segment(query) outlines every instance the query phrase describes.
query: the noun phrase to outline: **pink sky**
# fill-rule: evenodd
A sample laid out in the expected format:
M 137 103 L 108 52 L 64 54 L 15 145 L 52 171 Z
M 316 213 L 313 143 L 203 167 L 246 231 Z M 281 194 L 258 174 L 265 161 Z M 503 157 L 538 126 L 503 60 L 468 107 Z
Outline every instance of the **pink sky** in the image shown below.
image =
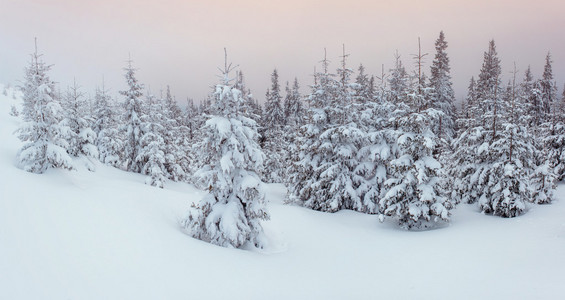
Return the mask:
M 48 63 L 53 64 L 52 79 L 61 83 L 63 90 L 74 78 L 89 92 L 104 79 L 114 92 L 124 87 L 122 69 L 130 52 L 138 71 L 138 78 L 156 93 L 168 84 L 179 101 L 189 97 L 199 100 L 208 94 L 212 85 L 216 83 L 217 67 L 223 64 L 223 47 L 227 47 L 230 60 L 239 65 L 256 97 L 262 100 L 270 81 L 269 75 L 276 66 L 283 81 L 290 80 L 297 76 L 303 87 L 311 83 L 313 68 L 321 58 L 326 47 L 333 67 L 337 68 L 343 42 L 350 56 L 349 66 L 355 70 L 361 61 L 371 73 L 380 73 L 382 63 L 387 71 L 393 65 L 394 53 L 398 49 L 405 64 L 412 68 L 412 54 L 417 53 L 417 39 L 421 36 L 423 51 L 429 53 L 426 67 L 428 71 L 434 52 L 433 44 L 440 30 L 444 30 L 448 41 L 454 84 L 458 98 L 463 97 L 470 77 L 478 74 L 489 39 L 495 38 L 505 77 L 509 77 L 515 60 L 521 75 L 529 64 L 536 76 L 541 76 L 545 55 L 549 49 L 553 55 L 555 76 L 561 91 L 565 78 L 564 1 L 556 0 L 525 1 L 521 0 L 462 1 L 430 0 L 371 1 L 363 0 L 335 1 L 256 1 L 246 0 L 170 1 L 120 0 L 82 1 L 60 0 L 0 0 L 0 82 L 16 84 L 23 76 L 23 70 L 33 49 L 33 39 L 38 36 L 40 49 Z

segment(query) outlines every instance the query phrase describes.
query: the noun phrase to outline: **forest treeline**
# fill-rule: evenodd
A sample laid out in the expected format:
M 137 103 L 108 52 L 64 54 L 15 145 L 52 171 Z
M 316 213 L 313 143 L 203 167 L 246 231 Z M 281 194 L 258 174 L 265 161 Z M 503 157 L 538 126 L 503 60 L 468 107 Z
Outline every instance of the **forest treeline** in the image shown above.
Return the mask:
M 17 134 L 24 144 L 18 155 L 19 167 L 31 172 L 42 173 L 49 168 L 74 169 L 74 157 L 84 157 L 128 171 L 147 175 L 147 184 L 162 188 L 167 180 L 189 182 L 209 192 L 202 202 L 193 206 L 182 224 L 190 235 L 217 245 L 239 247 L 249 241 L 261 247 L 262 231 L 260 220 L 268 220 L 263 183 L 284 183 L 288 188 L 287 202 L 326 212 L 348 209 L 396 220 L 402 228 L 419 229 L 433 227 L 449 221 L 451 210 L 461 203 L 476 204 L 482 212 L 503 217 L 514 217 L 527 212 L 527 203 L 551 204 L 556 183 L 565 177 L 565 93 L 559 98 L 553 76 L 551 55 L 547 53 L 543 75 L 536 78 L 529 67 L 521 74 L 514 69 L 509 82 L 503 82 L 501 64 L 494 41 L 490 41 L 478 76 L 470 79 L 467 95 L 460 109 L 456 109 L 445 36 L 442 31 L 435 43 L 435 54 L 428 73 L 422 62 L 423 54 L 415 55 L 416 70 L 410 75 L 398 54 L 389 74 L 369 75 L 361 64 L 355 72 L 348 67 L 345 49 L 335 70 L 325 55 L 306 96 L 301 94 L 298 80 L 281 84 L 277 70 L 272 71 L 271 83 L 262 106 L 246 86 L 243 73 L 225 61 L 221 78 L 207 98 L 196 105 L 191 99 L 182 109 L 168 90 L 160 97 L 146 91 L 136 77 L 136 70 L 131 62 L 123 69 L 128 88 L 120 93 L 119 99 L 113 99 L 104 86 L 97 88 L 92 100 L 75 84 L 61 93 L 48 75 L 50 68 L 36 51 L 32 56 L 24 76 L 22 110 L 12 107 L 12 114 L 20 116 L 23 122 Z

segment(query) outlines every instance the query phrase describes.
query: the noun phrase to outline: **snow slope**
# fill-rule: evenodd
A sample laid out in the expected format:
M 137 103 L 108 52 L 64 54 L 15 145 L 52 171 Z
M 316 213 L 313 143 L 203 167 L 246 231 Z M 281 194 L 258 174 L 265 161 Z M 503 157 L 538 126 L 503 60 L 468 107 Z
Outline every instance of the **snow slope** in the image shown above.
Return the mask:
M 285 190 L 281 185 L 269 185 L 268 197 L 272 220 L 263 224 L 271 243 L 265 250 L 242 250 L 221 248 L 191 238 L 182 232 L 178 222 L 192 202 L 201 199 L 203 193 L 186 184 L 167 182 L 164 190 L 144 185 L 145 176 L 124 172 L 98 164 L 96 173 L 79 166 L 77 171 L 50 170 L 42 175 L 27 173 L 15 167 L 15 156 L 21 144 L 13 134 L 19 120 L 8 115 L 10 105 L 19 102 L 0 94 L 0 299 L 464 299 L 557 299 L 565 295 L 565 200 L 565 186 L 560 186 L 557 193 L 560 200 L 551 205 L 533 206 L 527 214 L 511 220 L 479 214 L 474 206 L 460 205 L 454 212 L 451 226 L 433 231 L 411 232 L 399 229 L 392 223 L 379 224 L 377 217 L 348 211 L 331 214 L 317 212 L 298 207 L 282 205 Z

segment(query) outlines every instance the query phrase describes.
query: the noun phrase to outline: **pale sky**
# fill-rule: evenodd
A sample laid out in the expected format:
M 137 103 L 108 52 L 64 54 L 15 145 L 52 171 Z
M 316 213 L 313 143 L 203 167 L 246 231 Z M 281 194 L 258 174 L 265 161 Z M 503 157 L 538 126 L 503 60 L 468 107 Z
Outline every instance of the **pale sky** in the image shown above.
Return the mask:
M 529 64 L 536 77 L 541 77 L 546 51 L 552 51 L 553 68 L 560 92 L 565 80 L 565 0 L 477 0 L 473 1 L 423 0 L 295 0 L 277 1 L 241 0 L 237 1 L 217 0 L 82 0 L 0 0 L 0 82 L 15 84 L 23 78 L 23 71 L 34 48 L 34 37 L 38 38 L 39 52 L 44 54 L 45 61 L 53 66 L 51 78 L 60 83 L 62 90 L 75 79 L 91 95 L 95 86 L 101 84 L 103 76 L 114 94 L 125 87 L 122 70 L 130 53 L 138 72 L 138 78 L 156 94 L 168 84 L 181 105 L 188 96 L 198 101 L 206 96 L 217 81 L 217 67 L 223 65 L 223 48 L 227 47 L 230 61 L 240 66 L 255 97 L 262 101 L 266 90 L 270 85 L 270 73 L 276 67 L 283 82 L 298 77 L 303 93 L 308 93 L 307 85 L 311 84 L 313 69 L 323 57 L 325 47 L 333 69 L 338 67 L 343 43 L 349 55 L 349 67 L 356 70 L 361 61 L 370 73 L 379 74 L 383 63 L 387 71 L 392 67 L 396 49 L 407 67 L 413 68 L 412 54 L 417 53 L 417 38 L 421 38 L 423 51 L 428 53 L 425 69 L 427 74 L 435 51 L 434 43 L 441 29 L 445 32 L 456 94 L 459 101 L 464 96 L 471 75 L 477 77 L 489 39 L 495 39 L 504 74 L 508 80 L 515 60 L 521 76 Z

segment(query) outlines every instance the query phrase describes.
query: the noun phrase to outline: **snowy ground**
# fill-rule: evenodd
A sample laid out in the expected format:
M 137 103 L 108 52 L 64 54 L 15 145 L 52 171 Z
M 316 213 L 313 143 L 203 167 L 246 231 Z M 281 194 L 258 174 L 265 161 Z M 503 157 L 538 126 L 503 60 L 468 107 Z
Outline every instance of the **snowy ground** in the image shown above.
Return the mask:
M 479 214 L 474 206 L 460 205 L 454 212 L 451 225 L 442 229 L 420 232 L 410 232 L 399 229 L 392 223 L 379 224 L 377 217 L 348 211 L 329 214 L 281 204 L 285 191 L 282 185 L 270 185 L 268 195 L 272 220 L 263 224 L 271 243 L 264 251 L 227 249 L 192 239 L 180 230 L 178 222 L 192 202 L 200 199 L 204 194 L 189 185 L 169 182 L 163 190 L 144 185 L 144 177 L 100 165 L 94 174 L 81 167 L 76 171 L 50 170 L 42 175 L 31 174 L 15 168 L 16 153 L 21 144 L 13 134 L 19 120 L 8 115 L 10 105 L 19 102 L 0 94 L 0 228 L 0 299 L 369 299 L 557 299 L 565 296 L 565 186 L 560 185 L 557 195 L 560 200 L 551 205 L 533 206 L 526 215 L 511 220 Z

